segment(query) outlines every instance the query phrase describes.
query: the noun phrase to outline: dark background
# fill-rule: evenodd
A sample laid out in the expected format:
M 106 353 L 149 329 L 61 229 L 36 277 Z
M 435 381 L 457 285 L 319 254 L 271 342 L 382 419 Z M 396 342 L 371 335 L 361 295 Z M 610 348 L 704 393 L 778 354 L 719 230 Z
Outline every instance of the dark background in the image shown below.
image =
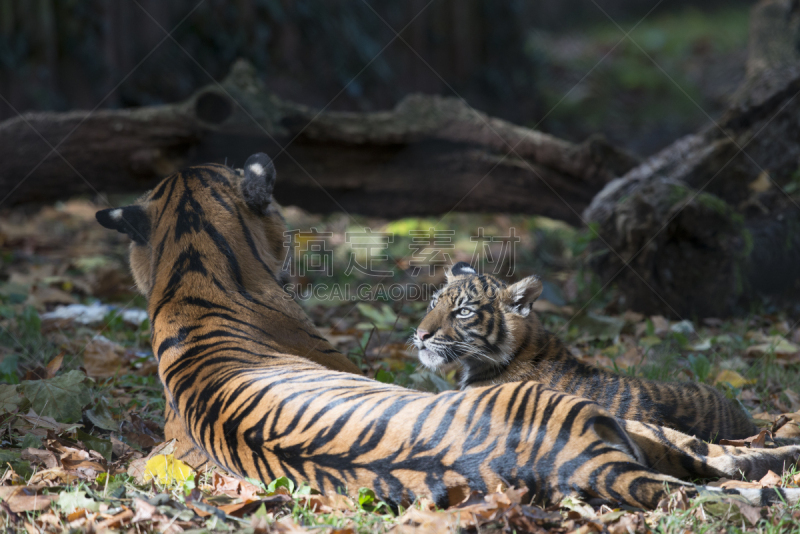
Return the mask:
M 115 108 L 176 102 L 213 80 L 222 80 L 235 58 L 246 57 L 257 67 L 270 90 L 285 98 L 330 110 L 373 110 L 390 108 L 408 92 L 458 95 L 481 111 L 578 142 L 596 131 L 643 157 L 717 117 L 744 76 L 749 2 L 663 0 L 546 0 L 534 2 L 519 0 L 412 0 L 400 2 L 384 0 L 170 0 L 0 0 L 0 96 L 0 120 L 25 111 Z M 623 32 L 637 26 L 628 40 Z

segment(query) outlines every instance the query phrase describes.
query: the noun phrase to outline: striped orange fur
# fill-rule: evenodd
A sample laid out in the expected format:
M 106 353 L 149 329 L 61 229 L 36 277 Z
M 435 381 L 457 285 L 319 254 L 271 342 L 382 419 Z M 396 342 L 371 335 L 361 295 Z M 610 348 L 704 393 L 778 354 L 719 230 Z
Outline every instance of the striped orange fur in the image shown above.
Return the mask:
M 742 409 L 713 387 L 693 382 L 661 382 L 621 375 L 583 363 L 570 353 L 556 336 L 544 328 L 531 307 L 542 291 L 542 284 L 534 275 L 509 286 L 491 275 L 480 275 L 464 262 L 453 266 L 448 273 L 448 282 L 435 296 L 413 339 L 419 349 L 421 362 L 433 370 L 447 363 L 457 362 L 462 365 L 461 387 L 466 388 L 524 380 L 536 381 L 557 390 L 596 401 L 616 417 L 666 426 L 706 440 L 747 438 L 758 433 L 757 427 Z
M 571 494 L 652 509 L 671 487 L 696 487 L 656 469 L 658 452 L 678 458 L 683 467 L 679 475 L 711 472 L 732 475 L 740 468 L 753 477 L 781 467 L 797 453 L 797 448 L 732 453 L 732 449 L 714 446 L 689 451 L 673 450 L 671 440 L 657 440 L 658 428 L 629 428 L 593 401 L 559 392 L 530 381 L 437 394 L 421 393 L 367 379 L 320 335 L 298 305 L 287 298 L 279 282 L 284 225 L 272 195 L 275 177 L 271 161 L 263 153 L 250 158 L 241 172 L 217 164 L 193 167 L 170 176 L 131 206 L 98 212 L 98 222 L 132 237 L 131 264 L 138 287 L 147 296 L 153 346 L 169 407 L 170 432 L 234 474 L 268 481 L 284 475 L 297 482 L 306 480 L 323 492 L 351 492 L 366 486 L 392 505 L 406 504 L 425 494 L 442 506 L 456 503 L 472 490 L 493 491 L 499 483 L 528 486 L 533 497 L 552 501 Z M 797 499 L 791 492 L 760 490 L 747 498 L 765 502 L 784 497 Z

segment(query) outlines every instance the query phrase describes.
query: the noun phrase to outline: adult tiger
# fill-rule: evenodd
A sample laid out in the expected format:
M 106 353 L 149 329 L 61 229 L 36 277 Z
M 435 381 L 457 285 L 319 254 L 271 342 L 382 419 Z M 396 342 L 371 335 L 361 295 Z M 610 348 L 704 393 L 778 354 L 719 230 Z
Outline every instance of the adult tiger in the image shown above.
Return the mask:
M 695 444 L 682 448 L 649 443 L 649 433 L 661 430 L 631 423 L 628 430 L 593 401 L 560 393 L 533 383 L 518 383 L 433 395 L 384 384 L 347 372 L 356 370 L 320 336 L 298 305 L 287 297 L 278 283 L 283 223 L 272 197 L 275 175 L 269 157 L 259 153 L 246 161 L 244 172 L 213 164 L 193 167 L 170 176 L 131 206 L 97 212 L 97 220 L 104 226 L 127 233 L 132 239 L 131 262 L 137 286 L 148 298 L 153 347 L 169 405 L 185 439 L 190 439 L 212 460 L 232 472 L 266 481 L 282 476 L 309 482 L 324 492 L 351 491 L 367 486 L 392 505 L 407 504 L 419 495 L 430 495 L 442 507 L 459 501 L 472 490 L 487 491 L 502 483 L 527 486 L 534 496 L 553 500 L 573 494 L 649 508 L 667 495 L 667 484 L 698 491 L 695 486 L 653 469 L 659 458 L 671 458 L 665 472 L 676 475 L 735 476 L 741 471 L 754 478 L 783 467 L 799 450 L 789 447 L 768 452 Z M 755 502 L 799 498 L 793 490 L 747 490 L 747 498 Z
M 544 328 L 531 307 L 542 291 L 542 284 L 536 276 L 529 276 L 510 286 L 489 275 L 480 275 L 464 261 L 447 270 L 447 284 L 433 296 L 427 313 L 413 337 L 422 364 L 434 370 L 447 363 L 458 361 L 462 366 L 461 387 L 465 388 L 523 380 L 532 380 L 563 392 L 595 400 L 617 417 L 661 425 L 708 440 L 745 438 L 758 433 L 758 429 L 746 413 L 715 388 L 692 382 L 661 382 L 620 375 L 583 363 L 573 356 L 556 336 Z

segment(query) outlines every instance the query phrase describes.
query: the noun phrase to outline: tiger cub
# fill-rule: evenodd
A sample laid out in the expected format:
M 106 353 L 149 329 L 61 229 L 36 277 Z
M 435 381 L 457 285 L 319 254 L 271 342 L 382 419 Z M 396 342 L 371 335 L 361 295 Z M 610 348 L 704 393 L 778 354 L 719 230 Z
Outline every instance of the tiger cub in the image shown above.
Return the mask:
M 480 275 L 466 263 L 460 261 L 447 272 L 447 284 L 433 296 L 427 313 L 411 339 L 419 350 L 419 360 L 429 369 L 436 370 L 448 363 L 457 362 L 462 366 L 460 389 L 517 381 L 535 381 L 557 390 L 596 401 L 616 417 L 665 426 L 708 440 L 745 438 L 759 431 L 747 414 L 713 387 L 693 382 L 670 383 L 623 376 L 583 363 L 573 356 L 556 336 L 544 328 L 531 307 L 542 291 L 542 283 L 533 275 L 509 286 L 489 275 Z

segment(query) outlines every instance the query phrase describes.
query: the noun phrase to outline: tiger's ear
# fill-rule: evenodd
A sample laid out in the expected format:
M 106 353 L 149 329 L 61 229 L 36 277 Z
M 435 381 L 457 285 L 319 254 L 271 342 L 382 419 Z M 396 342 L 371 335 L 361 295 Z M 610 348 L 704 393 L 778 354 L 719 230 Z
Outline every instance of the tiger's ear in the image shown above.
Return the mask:
M 501 295 L 501 302 L 509 308 L 512 312 L 525 317 L 529 315 L 534 302 L 538 299 L 542 292 L 543 286 L 540 279 L 536 276 L 529 276 L 506 288 Z
M 272 195 L 276 178 L 275 168 L 270 158 L 265 153 L 258 153 L 249 157 L 244 166 L 244 178 L 241 184 L 241 188 L 244 199 L 249 208 L 258 213 L 264 213 L 268 207 L 272 200 Z
M 136 205 L 126 206 L 126 207 L 101 210 L 96 213 L 96 219 L 104 227 L 127 234 L 134 242 L 140 245 L 147 245 L 150 238 L 150 222 L 145 210 L 140 206 Z
M 474 275 L 478 274 L 476 270 L 471 267 L 468 263 L 464 262 L 458 262 L 446 271 L 446 278 L 449 283 L 453 278 L 457 276 Z

